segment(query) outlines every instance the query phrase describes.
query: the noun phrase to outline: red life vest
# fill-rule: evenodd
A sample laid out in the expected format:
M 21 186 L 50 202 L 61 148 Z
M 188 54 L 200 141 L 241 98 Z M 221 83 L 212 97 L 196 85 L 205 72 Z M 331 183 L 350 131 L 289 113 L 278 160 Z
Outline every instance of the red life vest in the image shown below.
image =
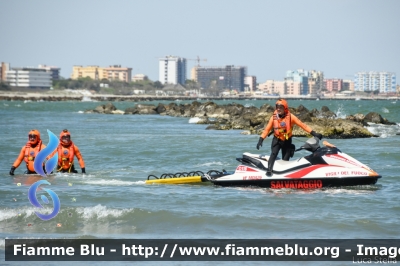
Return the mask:
M 282 140 L 286 140 L 290 138 L 292 135 L 291 115 L 288 111 L 284 118 L 279 118 L 277 111 L 275 109 L 273 116 L 273 127 L 274 135 L 278 138 Z

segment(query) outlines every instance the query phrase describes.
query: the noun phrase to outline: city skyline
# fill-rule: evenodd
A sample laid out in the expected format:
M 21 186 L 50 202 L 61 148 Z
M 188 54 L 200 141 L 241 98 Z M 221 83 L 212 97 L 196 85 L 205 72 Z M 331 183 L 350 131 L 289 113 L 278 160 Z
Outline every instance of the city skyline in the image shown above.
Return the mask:
M 287 1 L 252 0 L 245 2 L 236 0 L 198 1 L 173 0 L 169 1 L 151 0 L 83 1 L 0 1 L 0 32 L 3 41 L 0 45 L 0 61 L 9 62 L 12 67 L 36 66 L 40 64 L 53 65 L 61 68 L 61 76 L 69 79 L 74 65 L 92 65 L 107 66 L 116 64 L 132 68 L 132 75 L 144 74 L 154 81 L 158 79 L 158 58 L 173 55 L 188 59 L 187 66 L 189 70 L 197 64 L 196 57 L 208 60 L 200 62 L 202 66 L 248 66 L 248 75 L 256 76 L 259 83 L 270 79 L 281 80 L 287 70 L 305 69 L 323 71 L 327 78 L 352 79 L 356 72 L 381 71 L 400 73 L 398 42 L 400 38 L 400 33 L 395 27 L 400 24 L 399 10 L 400 2 L 394 0 L 378 1 L 319 1 L 315 0 Z

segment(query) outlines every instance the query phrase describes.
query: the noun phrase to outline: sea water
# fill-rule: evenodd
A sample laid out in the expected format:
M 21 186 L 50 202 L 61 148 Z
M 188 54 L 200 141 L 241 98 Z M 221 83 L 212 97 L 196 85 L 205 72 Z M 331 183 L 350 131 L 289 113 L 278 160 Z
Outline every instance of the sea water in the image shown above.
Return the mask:
M 400 103 L 386 100 L 374 101 L 289 101 L 290 106 L 297 107 L 301 104 L 310 110 L 326 106 L 340 117 L 357 113 L 377 112 L 390 121 L 397 122 L 396 126 L 370 125 L 368 130 L 380 136 L 376 138 L 360 139 L 328 140 L 346 153 L 368 165 L 382 176 L 375 185 L 359 187 L 308 190 L 220 187 L 205 183 L 178 185 L 146 185 L 145 181 L 149 175 L 159 176 L 165 173 L 218 170 L 234 170 L 239 163 L 234 159 L 246 152 L 269 154 L 271 138 L 266 139 L 260 151 L 256 150 L 258 135 L 242 135 L 240 130 L 218 131 L 205 129 L 206 125 L 195 124 L 191 118 L 154 115 L 112 115 L 83 113 L 105 102 L 92 102 L 87 99 L 83 102 L 62 102 L 0 101 L 0 259 L 4 262 L 5 238 L 137 239 L 174 239 L 222 239 L 226 238 L 265 239 L 305 239 L 368 238 L 376 239 L 399 238 L 400 208 L 400 136 L 396 135 L 400 130 Z M 47 129 L 57 135 L 66 127 L 71 133 L 73 142 L 79 147 L 85 161 L 87 175 L 57 173 L 47 178 L 52 186 L 46 186 L 58 195 L 61 206 L 58 216 L 48 221 L 43 221 L 36 216 L 37 209 L 28 201 L 28 189 L 36 179 L 23 174 L 25 167 L 23 162 L 12 177 L 8 174 L 11 166 L 26 142 L 28 132 L 34 128 L 39 130 L 44 144 L 49 142 Z M 248 106 L 260 106 L 265 103 L 273 105 L 274 101 L 242 101 L 235 102 Z M 123 110 L 136 104 L 132 102 L 113 102 L 117 109 Z M 305 138 L 296 138 L 293 143 L 300 147 Z M 307 155 L 307 151 L 300 151 L 295 157 Z M 228 104 L 230 101 L 216 101 L 217 104 Z M 169 265 L 187 265 L 175 261 Z M 254 262 L 243 262 L 250 266 Z M 76 168 L 81 170 L 75 159 Z M 44 210 L 51 211 L 52 205 Z

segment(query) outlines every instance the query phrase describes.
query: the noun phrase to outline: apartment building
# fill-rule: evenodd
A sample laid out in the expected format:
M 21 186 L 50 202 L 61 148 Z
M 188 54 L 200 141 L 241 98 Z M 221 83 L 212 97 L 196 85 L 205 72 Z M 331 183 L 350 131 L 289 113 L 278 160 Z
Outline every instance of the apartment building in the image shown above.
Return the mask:
M 27 68 L 13 68 L 6 71 L 6 79 L 10 86 L 14 87 L 37 88 L 50 88 L 52 85 L 52 81 L 51 72 L 46 71 L 45 69 L 34 68 L 30 68 L 26 67 Z
M 245 76 L 244 81 L 245 91 L 247 90 L 249 92 L 254 92 L 256 90 L 257 82 L 256 76 Z
M 308 72 L 308 78 L 309 94 L 313 95 L 317 95 L 318 94 L 325 89 L 324 84 L 324 73 L 321 71 L 312 70 Z
M 288 82 L 289 82 L 294 85 L 295 83 L 293 82 L 299 82 L 303 84 L 300 86 L 296 85 L 296 87 L 300 88 L 301 86 L 301 90 L 298 95 L 307 95 L 310 93 L 309 88 L 308 80 L 309 74 L 309 72 L 304 70 L 305 69 L 299 69 L 294 71 L 290 70 L 286 72 L 286 77 L 283 79 Z
M 203 67 L 197 66 L 192 69 L 192 79 L 199 83 L 202 88 L 206 89 L 210 89 L 225 90 L 225 89 L 232 90 L 236 90 L 239 92 L 244 92 L 245 82 L 245 77 L 247 72 L 247 68 L 243 66 L 228 65 L 224 67 Z
M 148 80 L 148 76 L 147 76 L 143 74 L 137 74 L 133 76 L 132 79 L 133 82 Z
M 343 91 L 354 91 L 354 82 L 351 80 L 343 80 Z
M 98 66 L 86 66 L 86 67 L 77 65 L 79 66 L 73 66 L 72 74 L 71 75 L 71 79 L 76 79 L 88 77 L 94 80 L 100 80 L 104 78 L 106 78 L 109 76 L 106 76 L 102 68 Z
M 369 72 L 359 72 L 355 74 L 354 81 L 354 91 L 378 91 L 381 93 L 396 93 L 396 74 L 392 72 L 377 72 L 371 71 Z
M 115 80 L 120 81 L 131 82 L 132 76 L 132 68 L 125 67 L 121 67 L 121 65 L 112 65 L 108 67 L 90 66 L 82 67 L 84 66 L 73 66 L 73 70 L 71 75 L 71 79 L 75 79 L 88 77 L 94 80 L 101 80 L 106 79 L 110 81 Z
M 39 65 L 38 67 L 39 69 L 43 69 L 52 74 L 51 75 L 52 80 L 59 80 L 60 78 L 60 68 L 59 68 L 55 66 Z
M 288 80 L 282 81 L 268 80 L 264 83 L 260 83 L 259 86 L 259 91 L 262 91 L 263 94 L 274 95 L 300 95 L 303 90 L 303 83 L 298 81 Z
M 283 94 L 295 96 L 300 95 L 307 95 L 307 93 L 304 93 L 304 83 L 297 81 L 286 81 L 284 85 L 284 89 L 285 93 Z
M 343 90 L 343 81 L 344 80 L 335 78 L 333 79 L 325 79 L 324 81 L 326 90 L 330 92 L 339 92 Z
M 2 62 L 0 68 L 0 82 L 5 82 L 6 80 L 6 70 L 7 72 L 10 68 L 10 65 L 7 63 Z
M 121 65 L 112 65 L 103 69 L 103 75 L 107 76 L 107 79 L 111 81 L 112 80 L 128 82 L 131 82 L 132 78 L 132 68 L 125 67 L 121 67 Z
M 301 86 L 295 83 L 291 83 L 294 87 L 302 89 L 301 90 L 299 95 L 316 95 L 325 89 L 324 84 L 324 73 L 321 71 L 313 70 L 307 71 L 303 69 L 299 69 L 294 71 L 290 70 L 286 72 L 286 76 L 284 79 L 285 81 L 296 82 L 301 82 Z
M 266 95 L 281 94 L 285 94 L 284 87 L 284 83 L 286 82 L 282 81 L 268 80 L 267 81 L 263 83 L 259 83 L 258 87 L 258 91 L 260 91 L 264 94 Z
M 183 58 L 175 56 L 165 56 L 167 57 L 159 58 L 159 81 L 163 84 L 179 84 L 177 83 L 184 85 L 186 81 L 187 61 L 185 58 Z

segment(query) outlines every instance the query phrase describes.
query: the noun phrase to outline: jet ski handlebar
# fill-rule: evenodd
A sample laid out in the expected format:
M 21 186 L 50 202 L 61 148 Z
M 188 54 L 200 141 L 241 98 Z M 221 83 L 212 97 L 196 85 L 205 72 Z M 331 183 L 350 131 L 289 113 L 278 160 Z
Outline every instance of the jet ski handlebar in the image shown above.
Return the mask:
M 311 137 L 313 138 L 308 139 L 300 148 L 295 150 L 295 152 L 299 151 L 304 149 L 311 152 L 314 152 L 320 148 L 319 141 L 320 141 L 319 138 L 315 137 Z M 324 143 L 325 145 L 325 140 Z

